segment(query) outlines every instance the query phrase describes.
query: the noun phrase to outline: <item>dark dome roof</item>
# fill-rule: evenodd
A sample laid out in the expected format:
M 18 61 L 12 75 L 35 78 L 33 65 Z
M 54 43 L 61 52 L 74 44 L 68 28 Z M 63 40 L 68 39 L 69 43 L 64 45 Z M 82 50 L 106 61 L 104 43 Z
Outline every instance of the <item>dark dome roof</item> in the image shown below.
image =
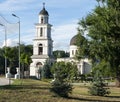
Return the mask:
M 70 41 L 70 45 L 76 45 L 77 35 L 75 35 L 75 37 L 74 35 Z
M 43 8 L 40 12 L 39 14 L 42 15 L 49 15 L 44 6 Z

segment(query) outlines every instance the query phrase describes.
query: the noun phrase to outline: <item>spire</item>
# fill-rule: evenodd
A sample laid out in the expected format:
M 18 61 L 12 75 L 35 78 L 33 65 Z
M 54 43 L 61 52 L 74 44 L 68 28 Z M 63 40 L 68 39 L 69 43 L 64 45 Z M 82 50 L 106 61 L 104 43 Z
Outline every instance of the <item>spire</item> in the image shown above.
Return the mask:
M 45 3 L 43 1 L 43 8 L 45 8 Z

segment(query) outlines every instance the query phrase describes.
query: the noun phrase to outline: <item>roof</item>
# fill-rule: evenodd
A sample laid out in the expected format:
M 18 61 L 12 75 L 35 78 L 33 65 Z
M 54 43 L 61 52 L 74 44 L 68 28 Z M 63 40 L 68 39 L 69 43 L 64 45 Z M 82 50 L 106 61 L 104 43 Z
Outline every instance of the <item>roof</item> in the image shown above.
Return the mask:
M 43 8 L 40 12 L 39 14 L 42 15 L 49 15 L 44 6 Z
M 75 35 L 75 37 L 74 35 L 70 41 L 70 45 L 76 45 L 77 35 Z

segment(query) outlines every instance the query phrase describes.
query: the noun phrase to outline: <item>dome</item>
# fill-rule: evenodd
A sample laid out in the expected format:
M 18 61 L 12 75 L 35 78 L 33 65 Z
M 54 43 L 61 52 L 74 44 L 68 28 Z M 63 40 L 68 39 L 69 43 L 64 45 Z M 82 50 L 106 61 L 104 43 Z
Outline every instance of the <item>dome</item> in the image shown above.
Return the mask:
M 39 14 L 42 15 L 49 15 L 44 6 L 43 8 L 40 12 Z
M 75 37 L 74 35 L 70 41 L 70 45 L 76 45 L 77 35 L 75 35 Z

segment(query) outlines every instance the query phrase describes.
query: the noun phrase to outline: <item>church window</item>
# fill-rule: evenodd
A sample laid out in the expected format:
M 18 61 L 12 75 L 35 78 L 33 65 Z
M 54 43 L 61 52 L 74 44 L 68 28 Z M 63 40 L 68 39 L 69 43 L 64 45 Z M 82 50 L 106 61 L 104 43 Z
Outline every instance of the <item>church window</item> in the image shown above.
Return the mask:
M 43 24 L 43 16 L 41 19 L 41 23 Z
M 44 36 L 43 35 L 43 28 L 40 28 L 40 37 Z
M 74 50 L 72 50 L 72 55 L 74 55 Z
M 43 48 L 42 44 L 39 44 L 38 50 L 38 54 L 41 55 L 43 54 Z

